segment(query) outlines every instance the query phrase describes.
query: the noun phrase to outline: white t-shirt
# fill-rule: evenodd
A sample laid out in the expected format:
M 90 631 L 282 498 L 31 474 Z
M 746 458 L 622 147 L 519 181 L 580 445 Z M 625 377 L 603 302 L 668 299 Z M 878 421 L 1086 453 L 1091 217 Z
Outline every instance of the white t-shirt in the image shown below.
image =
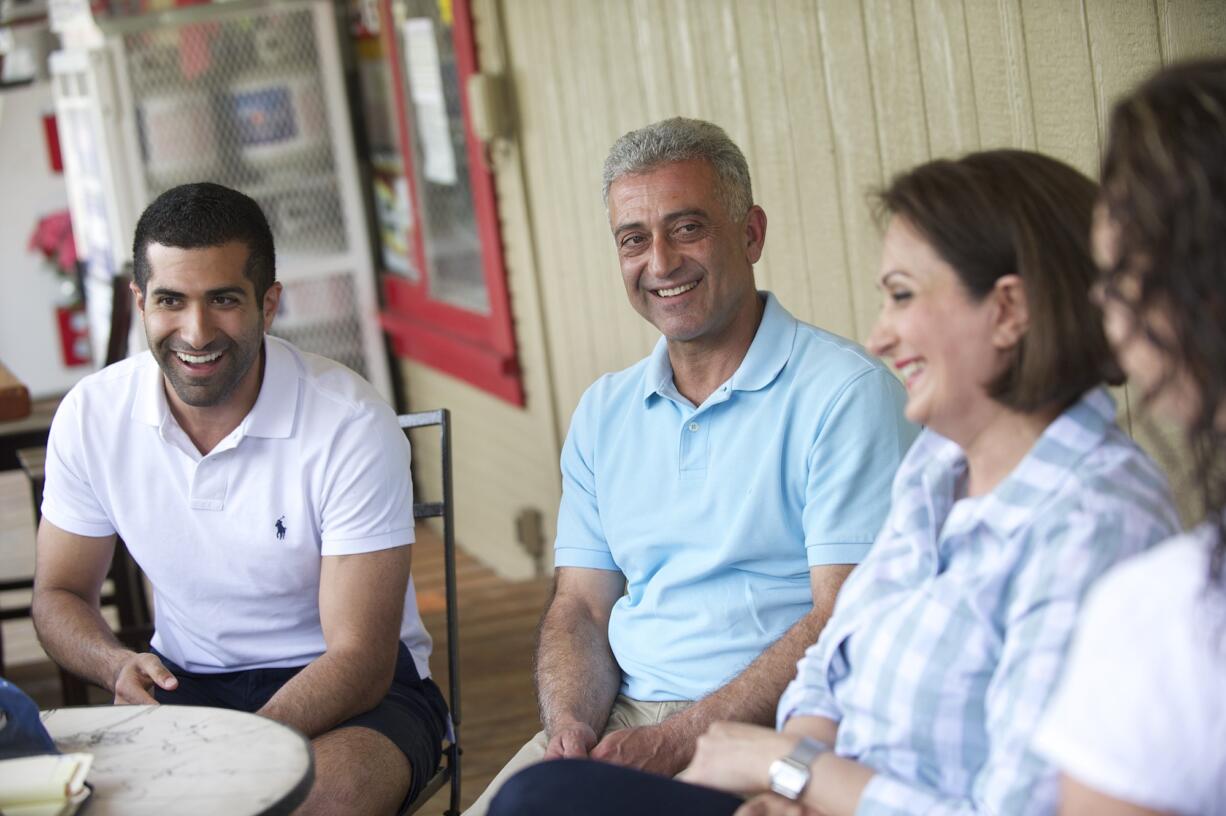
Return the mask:
M 1226 814 L 1226 589 L 1208 584 L 1208 558 L 1213 534 L 1206 526 L 1121 564 L 1102 579 L 1089 595 L 1061 685 L 1041 724 L 1034 748 L 1074 780 L 1109 796 L 1148 808 L 1182 814 Z
M 409 445 L 392 411 L 371 386 L 347 368 L 267 336 L 264 377 L 256 404 L 235 430 L 203 457 L 170 413 L 159 367 L 148 351 L 85 378 L 65 396 L 51 427 L 42 513 L 55 526 L 80 536 L 103 537 L 118 532 L 154 588 L 156 633 L 152 645 L 184 669 L 203 673 L 306 665 L 326 649 L 319 617 L 320 557 L 370 552 L 410 544 L 414 539 Z M 400 637 L 413 655 L 420 676 L 427 677 L 431 641 L 422 626 L 411 580 L 406 596 Z

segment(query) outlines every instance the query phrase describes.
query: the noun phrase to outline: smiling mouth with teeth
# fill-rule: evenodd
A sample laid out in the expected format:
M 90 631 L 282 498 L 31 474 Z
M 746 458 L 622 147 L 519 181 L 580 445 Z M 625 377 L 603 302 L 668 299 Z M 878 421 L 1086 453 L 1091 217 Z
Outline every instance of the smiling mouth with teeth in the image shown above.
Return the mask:
M 666 298 L 674 297 L 689 291 L 699 285 L 697 280 L 692 282 L 675 287 L 655 290 L 655 295 Z
M 903 378 L 905 384 L 909 386 L 915 378 L 925 370 L 925 364 L 920 361 L 909 361 L 898 367 L 898 369 Z
M 221 352 L 215 352 L 207 354 L 197 355 L 176 351 L 175 354 L 181 361 L 191 365 L 200 365 L 212 362 L 221 356 Z

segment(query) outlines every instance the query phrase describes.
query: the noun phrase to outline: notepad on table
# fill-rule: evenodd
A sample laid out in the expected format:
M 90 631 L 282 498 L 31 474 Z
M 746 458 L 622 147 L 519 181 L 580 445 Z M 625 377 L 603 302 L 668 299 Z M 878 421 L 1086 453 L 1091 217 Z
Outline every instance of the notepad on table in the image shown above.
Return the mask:
M 93 757 L 86 753 L 65 754 L 47 754 L 0 760 L 0 811 L 6 816 L 70 816 L 90 794 L 85 782 Z

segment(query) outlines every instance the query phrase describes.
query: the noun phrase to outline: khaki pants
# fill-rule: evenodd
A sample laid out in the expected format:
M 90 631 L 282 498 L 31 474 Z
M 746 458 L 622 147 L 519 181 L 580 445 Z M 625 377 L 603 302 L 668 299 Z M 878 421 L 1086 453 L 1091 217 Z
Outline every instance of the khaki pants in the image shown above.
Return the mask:
M 690 701 L 651 702 L 634 700 L 619 694 L 611 710 L 607 725 L 602 735 L 626 728 L 657 724 L 668 717 L 693 705 Z M 484 816 L 493 798 L 505 781 L 522 769 L 541 761 L 544 757 L 548 742 L 545 732 L 541 731 L 515 754 L 501 770 L 471 807 L 462 816 Z

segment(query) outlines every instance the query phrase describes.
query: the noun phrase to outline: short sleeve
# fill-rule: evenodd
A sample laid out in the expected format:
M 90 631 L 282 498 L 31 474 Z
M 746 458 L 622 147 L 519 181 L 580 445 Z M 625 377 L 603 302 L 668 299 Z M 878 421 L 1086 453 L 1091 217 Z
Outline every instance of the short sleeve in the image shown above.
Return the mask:
M 332 445 L 322 488 L 320 515 L 321 529 L 321 556 L 333 556 L 375 551 L 404 545 L 414 542 L 413 493 L 410 472 L 411 453 L 408 441 L 390 408 L 380 402 L 359 407 L 355 416 L 338 430 Z
M 889 511 L 892 482 L 899 465 L 919 430 L 902 416 L 905 395 L 899 382 L 885 369 L 876 366 L 850 381 L 827 411 L 810 451 L 803 520 L 808 566 L 859 563 L 867 553 Z
M 842 718 L 824 669 L 828 662 L 823 657 L 826 645 L 819 636 L 818 642 L 810 646 L 798 662 L 796 676 L 787 686 L 778 703 L 776 715 L 776 727 L 781 731 L 789 719 L 796 716 L 821 716 L 837 722 Z
M 1095 588 L 1086 604 L 1060 687 L 1044 716 L 1034 742 L 1036 751 L 1075 780 L 1104 794 L 1148 808 L 1201 813 L 1205 803 L 1198 800 L 1197 787 L 1205 783 L 1197 775 L 1198 753 L 1214 754 L 1200 737 L 1213 711 L 1195 711 L 1206 698 L 1184 684 L 1211 681 L 1187 662 L 1180 645 L 1192 622 L 1178 619 L 1169 612 L 1179 603 L 1170 596 L 1180 593 L 1151 568 L 1129 563 Z M 1164 595 L 1150 600 L 1156 587 L 1162 587 Z M 1220 768 L 1208 773 L 1215 779 Z
M 593 388 L 584 395 L 574 413 L 561 456 L 562 498 L 560 503 L 555 546 L 555 567 L 576 567 L 618 571 L 618 567 L 613 559 L 601 524 L 596 493 L 594 435 L 596 424 Z
M 45 469 L 45 479 L 41 512 L 48 521 L 66 532 L 87 537 L 105 537 L 113 535 L 116 531 L 91 482 L 86 458 L 87 444 L 79 389 L 74 389 L 62 401 L 53 419 L 48 440 Z

